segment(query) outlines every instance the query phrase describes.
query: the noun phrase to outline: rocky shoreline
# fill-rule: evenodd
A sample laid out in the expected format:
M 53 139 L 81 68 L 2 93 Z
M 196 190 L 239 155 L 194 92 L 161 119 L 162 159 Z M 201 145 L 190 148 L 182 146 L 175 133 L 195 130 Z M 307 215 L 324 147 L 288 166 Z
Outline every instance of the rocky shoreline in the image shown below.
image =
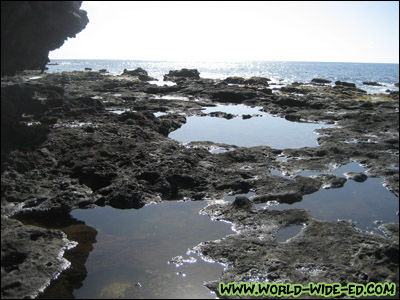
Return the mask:
M 271 201 L 293 203 L 325 186 L 343 186 L 343 178 L 333 175 L 299 176 L 289 179 L 271 174 L 270 168 L 295 174 L 299 170 L 325 171 L 328 165 L 342 165 L 354 160 L 367 168 L 369 177 L 383 178 L 387 189 L 399 197 L 399 113 L 398 90 L 385 94 L 370 95 L 351 84 L 338 81 L 333 87 L 322 79 L 280 87 L 269 85 L 267 78 L 254 77 L 249 79 L 231 77 L 224 80 L 203 79 L 197 70 L 170 71 L 164 79 L 175 83 L 167 85 L 156 84 L 144 69 L 136 69 L 115 77 L 96 71 L 44 74 L 23 73 L 12 77 L 2 76 L 2 147 L 1 173 L 2 191 L 2 298 L 33 297 L 70 264 L 63 256 L 64 251 L 74 246 L 72 229 L 63 232 L 53 228 L 66 228 L 49 223 L 45 229 L 20 223 L 23 218 L 52 219 L 58 215 L 67 216 L 72 209 L 108 205 L 119 209 L 141 208 L 146 204 L 167 200 L 186 199 L 190 200 L 221 199 L 228 194 L 255 192 L 255 196 L 230 203 L 210 205 L 203 212 L 215 218 L 232 222 L 239 232 L 218 241 L 205 241 L 193 250 L 227 266 L 221 280 L 225 282 L 267 280 L 275 282 L 305 283 L 310 282 L 395 282 L 398 290 L 398 222 L 380 225 L 387 237 L 361 232 L 348 221 L 332 222 L 318 221 L 305 210 L 297 209 L 280 211 L 258 210 L 253 204 Z M 185 124 L 187 116 L 203 116 L 202 108 L 224 103 L 262 106 L 265 112 L 296 122 L 324 122 L 335 126 L 320 129 L 319 146 L 290 149 L 275 149 L 265 146 L 247 148 L 208 142 L 195 142 L 184 145 L 167 137 L 170 133 Z M 306 223 L 306 228 L 294 238 L 283 244 L 275 241 L 274 236 L 279 229 Z M 82 266 L 92 245 L 87 245 L 80 256 Z M 213 155 L 209 149 L 224 148 L 225 152 Z M 217 294 L 217 283 L 212 282 L 206 285 Z M 156 112 L 165 112 L 163 116 L 155 117 Z M 84 276 L 84 269 L 75 288 Z M 213 117 L 228 117 L 222 113 Z M 88 232 L 79 227 L 78 232 Z M 96 235 L 91 230 L 90 239 Z M 281 157 L 288 158 L 283 164 Z

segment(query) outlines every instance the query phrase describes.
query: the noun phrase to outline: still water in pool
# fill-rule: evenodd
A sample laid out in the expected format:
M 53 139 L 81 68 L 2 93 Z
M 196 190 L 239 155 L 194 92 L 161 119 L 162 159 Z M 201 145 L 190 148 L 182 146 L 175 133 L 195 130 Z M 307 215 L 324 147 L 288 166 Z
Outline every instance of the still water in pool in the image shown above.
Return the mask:
M 158 204 L 149 205 L 137 210 L 121 210 L 108 207 L 99 207 L 92 209 L 78 209 L 71 212 L 72 217 L 85 221 L 87 225 L 97 228 L 97 243 L 93 244 L 94 248 L 85 264 L 88 273 L 82 287 L 74 292 L 75 298 L 216 298 L 207 288 L 203 286 L 203 281 L 217 280 L 221 275 L 224 268 L 220 264 L 205 262 L 195 254 L 186 254 L 189 249 L 204 241 L 218 239 L 233 233 L 229 224 L 221 222 L 213 221 L 207 216 L 198 214 L 200 210 L 207 204 L 203 201 L 191 201 L 185 202 L 165 201 Z M 182 256 L 183 264 L 178 267 L 173 263 L 168 263 L 173 257 Z
M 309 210 L 313 217 L 320 220 L 333 221 L 340 219 L 352 220 L 359 229 L 380 233 L 377 228 L 381 223 L 398 222 L 398 216 L 396 213 L 399 209 L 399 202 L 397 197 L 383 186 L 383 179 L 369 177 L 365 182 L 357 182 L 349 178 L 344 186 L 340 188 L 321 189 L 313 194 L 303 196 L 302 201 L 291 204 L 283 204 L 268 206 L 269 209 L 276 209 L 281 210 L 293 208 L 303 208 Z M 365 173 L 367 170 L 355 162 L 351 162 L 331 171 L 329 174 L 333 174 L 341 177 L 345 177 L 344 173 L 349 172 L 354 172 Z M 297 175 L 306 176 L 316 175 L 329 172 L 316 172 L 302 171 Z M 274 174 L 279 175 L 275 170 Z M 261 208 L 264 205 L 257 205 Z
M 219 117 L 203 116 L 204 117 L 195 116 L 187 117 L 187 122 L 180 128 L 170 133 L 169 137 L 176 140 L 184 143 L 188 143 L 194 141 L 209 141 L 217 143 L 222 143 L 244 147 L 263 146 L 267 146 L 280 149 L 290 148 L 311 147 L 318 146 L 317 139 L 319 135 L 315 132 L 316 129 L 330 127 L 333 125 L 298 122 L 293 122 L 261 112 L 258 108 L 253 108 L 242 105 L 223 105 L 215 107 L 203 109 L 205 113 L 210 113 L 218 111 L 235 115 L 232 119 L 227 119 Z M 244 115 L 254 115 L 253 117 L 246 119 L 241 118 Z

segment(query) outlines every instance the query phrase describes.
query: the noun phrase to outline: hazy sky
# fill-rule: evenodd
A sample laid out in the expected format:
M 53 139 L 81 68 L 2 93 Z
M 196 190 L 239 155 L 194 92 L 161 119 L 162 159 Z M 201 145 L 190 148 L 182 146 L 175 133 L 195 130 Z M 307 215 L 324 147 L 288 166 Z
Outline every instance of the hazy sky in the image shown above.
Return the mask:
M 232 2 L 225 1 L 193 2 L 109 1 L 84 1 L 81 8 L 86 10 L 90 21 L 86 28 L 73 39 L 68 39 L 60 49 L 50 52 L 50 59 L 116 59 L 182 61 L 281 61 L 315 61 L 399 63 L 399 1 L 311 2 L 258 1 Z

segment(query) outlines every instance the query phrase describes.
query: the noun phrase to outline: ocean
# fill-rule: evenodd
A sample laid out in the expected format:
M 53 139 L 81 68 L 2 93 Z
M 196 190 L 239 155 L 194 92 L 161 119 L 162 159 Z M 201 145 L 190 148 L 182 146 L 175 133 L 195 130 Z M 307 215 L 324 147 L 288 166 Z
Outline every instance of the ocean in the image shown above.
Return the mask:
M 119 75 L 126 69 L 131 70 L 140 67 L 147 71 L 149 75 L 159 80 L 163 80 L 163 76 L 171 70 L 178 70 L 184 68 L 195 69 L 199 70 L 201 78 L 224 79 L 230 76 L 237 76 L 248 78 L 254 76 L 267 77 L 271 79 L 272 83 L 289 84 L 295 82 L 309 83 L 313 78 L 324 78 L 332 81 L 332 86 L 336 80 L 355 83 L 360 88 L 370 93 L 383 93 L 387 90 L 400 90 L 395 85 L 399 80 L 399 64 L 373 63 L 348 63 L 326 62 L 293 62 L 277 61 L 261 62 L 257 61 L 249 62 L 181 62 L 159 61 L 117 60 L 64 60 L 56 59 L 51 61 L 47 71 L 49 73 L 68 71 L 82 71 L 86 68 L 92 68 L 94 71 L 102 69 L 106 69 L 110 74 Z M 377 82 L 382 86 L 376 86 L 364 85 L 363 82 Z

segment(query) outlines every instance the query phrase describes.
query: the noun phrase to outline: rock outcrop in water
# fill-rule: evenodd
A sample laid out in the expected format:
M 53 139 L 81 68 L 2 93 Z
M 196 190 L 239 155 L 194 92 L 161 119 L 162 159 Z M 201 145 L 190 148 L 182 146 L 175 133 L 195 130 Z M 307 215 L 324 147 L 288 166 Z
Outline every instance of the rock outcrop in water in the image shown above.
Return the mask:
M 314 280 L 344 282 L 393 281 L 398 285 L 398 261 L 393 253 L 398 253 L 397 224 L 383 225 L 388 237 L 361 232 L 347 222 L 325 222 L 316 220 L 305 210 L 258 210 L 254 205 L 272 200 L 282 203 L 294 203 L 325 186 L 340 188 L 347 180 L 331 174 L 287 178 L 272 174 L 270 168 L 294 174 L 299 170 L 325 171 L 328 165 L 341 165 L 353 160 L 362 163 L 368 170 L 368 176 L 384 178 L 386 187 L 398 197 L 399 191 L 398 150 L 398 94 L 369 95 L 349 86 L 309 85 L 296 84 L 296 88 L 308 91 L 301 94 L 280 89 L 273 93 L 266 80 L 258 80 L 256 85 L 231 85 L 225 81 L 198 78 L 195 71 L 185 71 L 171 73 L 178 84 L 171 86 L 153 85 L 134 76 L 112 76 L 97 72 L 81 72 L 49 74 L 30 80 L 32 74 L 2 78 L 2 155 L 1 159 L 2 205 L 2 298 L 29 297 L 64 268 L 57 256 L 66 246 L 65 235 L 58 231 L 37 230 L 19 222 L 34 214 L 46 219 L 57 214 L 68 214 L 72 209 L 108 205 L 118 208 L 140 208 L 146 204 L 169 199 L 220 199 L 228 194 L 256 192 L 250 199 L 240 198 L 231 206 L 227 204 L 209 206 L 205 211 L 209 216 L 234 223 L 239 232 L 217 242 L 209 241 L 197 246 L 196 251 L 217 261 L 227 263 L 230 269 L 221 277 L 223 281 L 262 279 L 300 283 Z M 290 149 L 275 149 L 265 146 L 247 148 L 209 142 L 194 142 L 184 145 L 167 137 L 170 133 L 184 124 L 188 115 L 204 116 L 203 107 L 223 103 L 238 103 L 261 106 L 265 112 L 294 121 L 304 120 L 336 124 L 330 128 L 320 129 L 319 146 Z M 279 228 L 300 224 L 308 226 L 296 237 L 283 245 L 272 239 Z M 51 246 L 53 252 L 34 264 L 29 253 L 31 243 L 38 249 Z M 225 149 L 223 153 L 213 154 L 209 151 L 218 148 Z M 19 243 L 13 242 L 16 234 L 21 238 Z M 209 288 L 216 291 L 215 283 L 209 283 Z M 330 238 L 321 240 L 321 231 Z M 159 117 L 154 116 L 155 112 L 165 112 Z M 355 174 L 349 174 L 349 178 L 360 178 Z M 83 271 L 76 278 L 85 278 Z
M 302 209 L 290 209 L 281 211 L 252 209 L 246 213 L 239 211 L 235 205 L 230 203 L 208 205 L 203 211 L 212 217 L 233 223 L 238 231 L 237 235 L 231 235 L 221 240 L 202 243 L 194 249 L 209 260 L 220 262 L 226 266 L 224 274 L 219 280 L 205 284 L 221 298 L 230 298 L 219 294 L 218 286 L 220 281 L 226 284 L 231 282 L 262 283 L 269 282 L 299 284 L 307 286 L 309 282 L 339 283 L 345 287 L 349 282 L 364 284 L 371 282 L 395 282 L 398 288 L 398 252 L 399 246 L 398 233 L 398 224 L 392 223 L 379 227 L 386 233 L 387 237 L 362 233 L 349 221 L 323 222 L 316 220 L 306 211 Z M 298 234 L 283 242 L 279 242 L 274 238 L 279 230 L 294 225 L 303 225 L 303 229 Z
M 8 75 L 13 75 L 17 72 L 23 70 L 40 69 L 44 70 L 45 66 L 49 60 L 48 55 L 49 52 L 62 46 L 65 40 L 72 37 L 84 29 L 88 22 L 86 11 L 79 9 L 81 5 L 81 1 L 1 1 L 1 76 Z

